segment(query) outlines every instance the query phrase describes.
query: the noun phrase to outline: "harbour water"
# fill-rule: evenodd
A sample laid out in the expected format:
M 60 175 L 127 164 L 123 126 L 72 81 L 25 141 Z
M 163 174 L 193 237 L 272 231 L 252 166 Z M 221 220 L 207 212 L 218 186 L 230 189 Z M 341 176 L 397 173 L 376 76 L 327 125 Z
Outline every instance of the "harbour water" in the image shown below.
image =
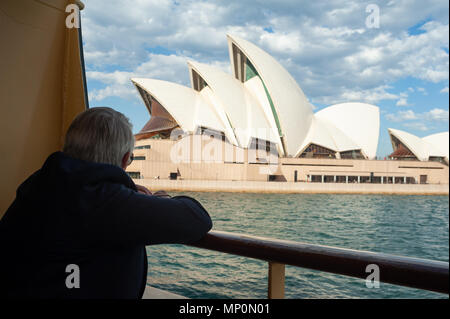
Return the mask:
M 367 195 L 289 194 L 196 193 L 171 193 L 171 195 L 190 195 L 201 202 L 211 215 L 214 223 L 214 230 L 218 230 L 309 243 L 443 261 L 449 261 L 449 196 L 401 196 Z M 148 281 L 152 286 L 191 298 L 267 298 L 267 262 L 181 245 L 158 245 L 147 247 L 149 266 Z M 290 266 L 286 266 L 286 298 L 448 298 L 447 295 L 381 283 L 379 288 L 367 288 L 364 280 Z

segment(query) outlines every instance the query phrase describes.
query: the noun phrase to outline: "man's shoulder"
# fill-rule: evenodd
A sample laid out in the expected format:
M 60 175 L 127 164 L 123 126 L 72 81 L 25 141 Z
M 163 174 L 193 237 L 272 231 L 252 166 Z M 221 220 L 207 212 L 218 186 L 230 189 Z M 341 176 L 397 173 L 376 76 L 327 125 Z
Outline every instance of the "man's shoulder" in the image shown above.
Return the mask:
M 84 201 L 88 206 L 92 205 L 97 207 L 106 206 L 110 209 L 114 209 L 115 207 L 120 206 L 120 203 L 128 199 L 135 191 L 122 183 L 116 181 L 109 180 L 97 181 L 93 183 L 83 185 L 79 191 L 79 194 L 72 199 L 79 202 L 82 206 Z

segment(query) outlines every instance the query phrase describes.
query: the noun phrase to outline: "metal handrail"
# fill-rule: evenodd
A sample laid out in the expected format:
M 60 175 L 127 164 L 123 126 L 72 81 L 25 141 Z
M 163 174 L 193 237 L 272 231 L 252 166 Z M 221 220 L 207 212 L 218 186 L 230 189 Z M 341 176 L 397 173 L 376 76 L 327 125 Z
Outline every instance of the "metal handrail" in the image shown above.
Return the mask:
M 366 270 L 367 265 L 376 264 L 379 268 L 379 281 L 387 283 L 449 294 L 449 262 L 444 262 L 363 251 L 274 239 L 220 231 L 211 231 L 199 241 L 189 245 L 192 246 L 266 261 L 270 264 L 283 264 L 282 274 L 283 288 L 282 298 L 284 294 L 284 264 L 365 279 L 370 275 Z M 269 297 L 271 295 L 269 283 Z

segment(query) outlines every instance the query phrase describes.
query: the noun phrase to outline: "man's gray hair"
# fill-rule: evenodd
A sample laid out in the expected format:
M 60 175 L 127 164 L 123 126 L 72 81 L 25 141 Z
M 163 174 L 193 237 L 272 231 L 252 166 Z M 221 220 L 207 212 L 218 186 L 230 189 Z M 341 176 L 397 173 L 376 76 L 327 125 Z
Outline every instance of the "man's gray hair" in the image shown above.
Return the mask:
M 63 152 L 74 158 L 92 162 L 112 164 L 121 167 L 123 156 L 128 152 L 132 152 L 134 148 L 134 137 L 132 131 L 132 125 L 127 117 L 121 113 L 107 107 L 95 107 L 87 110 L 81 113 L 74 119 L 67 132 L 63 149 Z

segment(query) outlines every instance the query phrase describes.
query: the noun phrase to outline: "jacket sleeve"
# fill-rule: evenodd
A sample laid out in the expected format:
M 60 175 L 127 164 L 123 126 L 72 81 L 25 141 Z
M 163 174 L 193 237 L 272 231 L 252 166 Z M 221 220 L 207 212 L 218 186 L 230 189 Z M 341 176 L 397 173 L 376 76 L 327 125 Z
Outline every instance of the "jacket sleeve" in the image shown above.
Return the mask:
M 198 201 L 186 196 L 178 196 L 170 198 L 163 198 L 145 195 L 124 187 L 122 187 L 108 202 L 93 213 L 92 219 L 87 221 L 85 231 L 91 242 L 125 245 L 147 245 L 169 243 L 187 244 L 194 242 L 202 238 L 212 227 L 212 221 L 208 213 Z

